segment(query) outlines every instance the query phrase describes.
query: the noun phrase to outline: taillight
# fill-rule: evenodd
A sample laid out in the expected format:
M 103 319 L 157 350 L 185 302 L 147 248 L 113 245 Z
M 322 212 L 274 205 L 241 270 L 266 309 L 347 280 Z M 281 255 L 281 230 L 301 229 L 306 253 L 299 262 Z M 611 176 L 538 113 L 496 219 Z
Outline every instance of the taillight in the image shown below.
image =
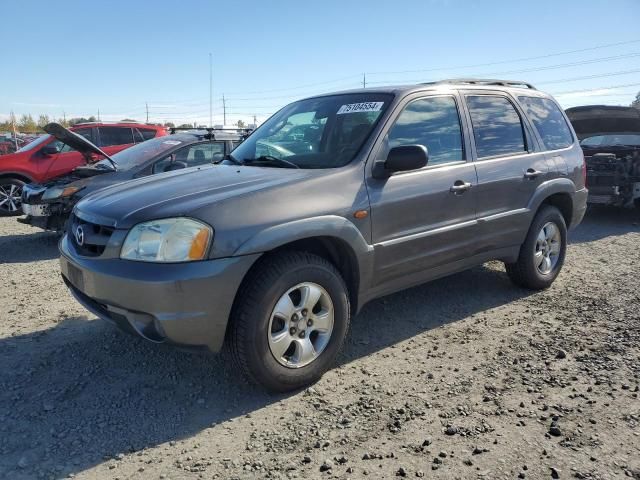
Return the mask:
M 586 188 L 587 184 L 587 168 L 586 157 L 583 156 L 582 172 L 583 178 L 583 184 Z

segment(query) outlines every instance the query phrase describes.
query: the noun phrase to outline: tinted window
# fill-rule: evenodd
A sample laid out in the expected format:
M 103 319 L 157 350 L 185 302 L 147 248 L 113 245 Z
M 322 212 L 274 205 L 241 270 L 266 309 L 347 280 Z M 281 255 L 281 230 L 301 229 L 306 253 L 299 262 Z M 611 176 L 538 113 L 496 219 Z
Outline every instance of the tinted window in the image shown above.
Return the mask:
M 611 134 L 607 135 L 598 135 L 586 138 L 581 141 L 581 145 L 589 147 L 608 146 L 633 146 L 635 147 L 640 146 L 640 135 L 636 134 Z
M 138 129 L 133 129 L 133 132 L 135 143 L 141 143 L 145 140 L 141 133 Z
M 462 135 L 459 116 L 454 97 L 431 97 L 414 101 L 407 105 L 399 116 L 388 135 L 388 145 L 389 149 L 397 146 L 417 144 L 426 146 L 429 156 L 429 165 L 464 160 L 462 141 Z
M 212 142 L 193 145 L 179 150 L 155 163 L 153 170 L 154 174 L 170 170 L 172 164 L 181 166 L 181 168 L 190 167 L 206 164 L 222 160 L 224 156 L 224 142 Z
M 153 138 L 155 138 L 156 134 L 156 130 L 148 129 L 139 129 L 140 132 L 145 141 Z
M 525 109 L 527 115 L 532 121 L 540 135 L 546 148 L 550 150 L 569 147 L 573 142 L 572 134 L 563 115 L 555 103 L 549 99 L 545 98 L 520 96 L 519 99 Z
M 471 116 L 477 153 L 479 158 L 501 155 L 522 153 L 526 150 L 523 127 L 519 115 L 510 101 L 503 97 L 487 95 L 485 96 L 467 96 L 466 100 Z
M 90 128 L 80 129 L 74 130 L 74 133 L 80 135 L 88 140 L 93 143 L 93 141 Z M 60 148 L 60 152 L 63 153 L 74 151 L 71 147 L 58 140 L 52 142 L 52 145 L 56 145 Z
M 104 147 L 116 145 L 121 145 L 134 143 L 133 140 L 131 128 L 119 127 L 99 127 L 101 146 Z

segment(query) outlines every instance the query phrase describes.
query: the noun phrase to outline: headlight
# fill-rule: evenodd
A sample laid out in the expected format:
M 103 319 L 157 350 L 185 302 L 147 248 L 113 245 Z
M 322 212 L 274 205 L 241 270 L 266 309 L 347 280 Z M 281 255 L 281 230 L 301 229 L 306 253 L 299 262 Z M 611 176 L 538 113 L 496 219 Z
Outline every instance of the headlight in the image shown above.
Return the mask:
M 67 197 L 72 195 L 81 189 L 80 188 L 71 186 L 67 187 L 59 186 L 61 187 L 51 187 L 46 189 L 42 197 L 42 200 L 52 200 L 58 198 Z
M 187 218 L 171 218 L 151 221 L 138 224 L 131 229 L 124 242 L 120 257 L 123 259 L 152 262 L 182 262 L 198 260 L 202 260 L 206 255 L 213 236 L 212 228 L 201 222 Z

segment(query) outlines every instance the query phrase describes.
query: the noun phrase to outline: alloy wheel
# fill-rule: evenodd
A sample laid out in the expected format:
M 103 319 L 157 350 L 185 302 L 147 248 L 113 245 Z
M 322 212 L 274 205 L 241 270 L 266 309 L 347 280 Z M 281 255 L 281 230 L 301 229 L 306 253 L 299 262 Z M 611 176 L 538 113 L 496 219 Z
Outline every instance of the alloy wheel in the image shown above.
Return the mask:
M 290 289 L 280 297 L 274 308 L 269 321 L 268 336 L 269 347 L 273 356 L 280 364 L 289 368 L 300 368 L 310 364 L 323 352 L 330 340 L 334 324 L 334 308 L 332 300 L 326 290 L 318 284 L 310 282 L 303 282 Z
M 22 187 L 11 183 L 0 184 L 0 210 L 11 213 L 17 212 L 21 207 L 21 203 Z
M 561 250 L 561 245 L 562 239 L 560 229 L 552 222 L 547 222 L 542 228 L 537 236 L 535 244 L 534 259 L 535 265 L 539 273 L 543 275 L 547 275 L 551 273 L 557 264 Z

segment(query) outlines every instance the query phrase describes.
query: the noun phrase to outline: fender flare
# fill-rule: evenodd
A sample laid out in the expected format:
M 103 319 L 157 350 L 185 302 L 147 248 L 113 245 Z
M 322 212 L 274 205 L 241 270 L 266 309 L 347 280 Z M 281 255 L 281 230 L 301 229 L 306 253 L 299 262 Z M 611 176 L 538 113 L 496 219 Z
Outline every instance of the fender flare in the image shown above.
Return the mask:
M 374 247 L 367 242 L 358 228 L 346 218 L 334 214 L 297 220 L 268 227 L 255 234 L 239 246 L 231 256 L 259 254 L 273 250 L 284 245 L 295 241 L 317 237 L 333 238 L 341 240 L 349 246 L 355 254 L 360 282 L 360 290 L 369 283 L 371 276 L 373 263 L 372 258 Z
M 556 178 L 542 183 L 540 184 L 531 198 L 527 208 L 528 208 L 533 215 L 545 200 L 552 195 L 560 193 L 564 194 L 568 194 L 571 199 L 572 207 L 573 208 L 574 197 L 576 189 L 574 184 L 569 178 Z

